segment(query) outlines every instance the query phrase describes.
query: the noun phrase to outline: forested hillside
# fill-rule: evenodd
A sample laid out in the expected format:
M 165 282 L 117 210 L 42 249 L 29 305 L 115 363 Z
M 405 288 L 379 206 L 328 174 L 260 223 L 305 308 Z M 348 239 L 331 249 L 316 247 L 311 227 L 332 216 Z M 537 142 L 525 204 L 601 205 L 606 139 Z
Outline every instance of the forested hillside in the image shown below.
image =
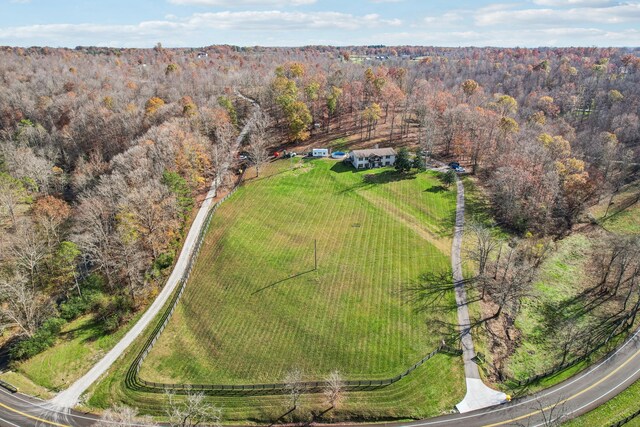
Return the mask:
M 515 235 L 558 238 L 570 232 L 576 223 L 588 221 L 585 209 L 614 194 L 637 176 L 640 145 L 640 52 L 636 50 L 587 48 L 533 49 L 370 47 L 241 48 L 215 45 L 202 49 L 165 49 L 158 45 L 155 49 L 50 48 L 2 48 L 0 54 L 0 261 L 1 341 L 10 342 L 12 360 L 28 359 L 54 343 L 64 323 L 88 312 L 100 320 L 106 334 L 116 330 L 155 295 L 172 264 L 196 202 L 224 164 L 238 160 L 231 146 L 248 114 L 249 104 L 239 93 L 255 98 L 269 114 L 245 148 L 257 162 L 266 160 L 266 147 L 308 147 L 316 143 L 333 148 L 384 146 L 419 148 L 429 157 L 462 162 L 486 190 L 492 213 L 501 226 Z

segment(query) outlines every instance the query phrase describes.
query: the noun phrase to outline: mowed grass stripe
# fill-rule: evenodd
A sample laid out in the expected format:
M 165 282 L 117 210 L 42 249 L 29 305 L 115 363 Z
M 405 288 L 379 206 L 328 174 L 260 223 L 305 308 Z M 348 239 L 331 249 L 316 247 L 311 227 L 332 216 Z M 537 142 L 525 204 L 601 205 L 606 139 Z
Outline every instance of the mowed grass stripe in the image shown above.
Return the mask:
M 439 218 L 429 228 L 436 228 L 447 222 L 454 209 L 455 195 L 448 191 L 431 193 L 424 190 L 439 184 L 428 172 L 412 178 L 371 185 L 362 185 L 364 173 L 337 168 L 330 161 L 315 161 L 289 171 L 290 164 L 274 163 L 262 175 L 273 175 L 249 182 L 221 207 L 214 218 L 178 311 L 144 365 L 142 377 L 151 380 L 177 379 L 181 382 L 243 383 L 277 381 L 292 367 L 300 367 L 312 378 L 323 377 L 333 369 L 339 369 L 349 378 L 383 378 L 397 374 L 435 347 L 441 338 L 428 333 L 423 314 L 417 314 L 403 299 L 401 288 L 416 281 L 420 273 L 447 268 L 449 258 L 437 248 L 439 236 L 416 232 L 415 225 L 423 218 Z M 320 269 L 277 283 L 313 267 L 313 241 L 317 237 Z M 393 209 L 413 204 L 426 212 L 419 215 L 417 207 L 401 211 L 401 220 Z

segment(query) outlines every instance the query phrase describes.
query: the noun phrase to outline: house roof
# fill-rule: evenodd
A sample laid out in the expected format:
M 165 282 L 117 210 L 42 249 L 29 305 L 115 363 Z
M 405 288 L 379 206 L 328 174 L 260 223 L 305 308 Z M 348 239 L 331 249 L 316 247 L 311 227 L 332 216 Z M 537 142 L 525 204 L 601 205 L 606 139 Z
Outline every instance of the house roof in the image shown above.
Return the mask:
M 377 148 L 375 149 L 353 150 L 352 149 L 352 153 L 357 157 L 368 157 L 372 155 L 383 156 L 396 155 L 395 149 L 391 148 Z

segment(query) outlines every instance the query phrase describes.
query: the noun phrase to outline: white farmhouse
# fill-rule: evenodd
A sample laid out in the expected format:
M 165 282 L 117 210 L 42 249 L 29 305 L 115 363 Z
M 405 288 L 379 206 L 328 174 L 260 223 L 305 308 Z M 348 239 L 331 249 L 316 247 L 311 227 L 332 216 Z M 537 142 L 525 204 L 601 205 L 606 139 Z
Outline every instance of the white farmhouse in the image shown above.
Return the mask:
M 376 149 L 354 150 L 349 153 L 349 158 L 352 164 L 356 169 L 371 168 L 376 168 L 394 165 L 396 158 L 396 151 L 392 148 L 374 148 Z

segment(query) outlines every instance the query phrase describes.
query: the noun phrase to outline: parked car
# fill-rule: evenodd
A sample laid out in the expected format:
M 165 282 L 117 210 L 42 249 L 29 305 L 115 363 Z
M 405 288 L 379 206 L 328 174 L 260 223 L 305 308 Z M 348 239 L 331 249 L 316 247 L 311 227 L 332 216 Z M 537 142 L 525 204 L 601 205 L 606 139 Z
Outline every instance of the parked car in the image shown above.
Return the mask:
M 462 173 L 466 172 L 465 168 L 459 166 L 455 168 L 453 168 L 456 172 L 461 173 Z
M 459 162 L 450 162 L 448 165 L 450 168 L 455 170 L 456 168 L 460 167 L 460 166 Z

